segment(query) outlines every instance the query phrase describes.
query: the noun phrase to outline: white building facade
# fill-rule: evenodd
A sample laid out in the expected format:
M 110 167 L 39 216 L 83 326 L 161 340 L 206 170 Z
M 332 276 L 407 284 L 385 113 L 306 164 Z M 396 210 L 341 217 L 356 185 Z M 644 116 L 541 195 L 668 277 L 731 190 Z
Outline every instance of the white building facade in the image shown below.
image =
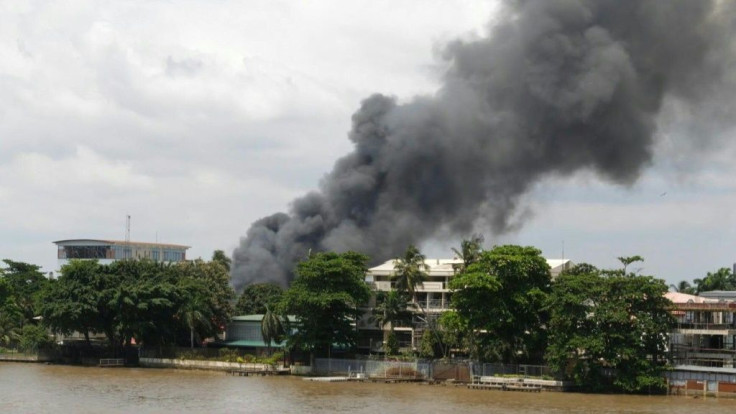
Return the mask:
M 415 313 L 414 319 L 410 325 L 394 327 L 401 347 L 416 349 L 428 322 L 423 318 L 436 318 L 444 312 L 450 310 L 452 292 L 449 288 L 449 283 L 461 267 L 463 263 L 462 259 L 454 258 L 450 259 L 425 259 L 427 277 L 425 281 L 415 287 L 415 293 L 410 307 Z M 366 281 L 375 292 L 387 292 L 394 289 L 395 260 L 392 259 L 369 269 L 366 275 Z M 368 344 L 361 343 L 362 347 L 370 347 L 370 351 L 379 351 L 382 340 L 380 336 L 381 329 L 370 323 L 367 317 L 359 325 L 360 330 L 375 330 Z M 571 268 L 574 264 L 568 259 L 546 259 L 549 266 L 552 279 L 556 278 L 562 271 Z M 417 312 L 418 308 L 422 312 Z

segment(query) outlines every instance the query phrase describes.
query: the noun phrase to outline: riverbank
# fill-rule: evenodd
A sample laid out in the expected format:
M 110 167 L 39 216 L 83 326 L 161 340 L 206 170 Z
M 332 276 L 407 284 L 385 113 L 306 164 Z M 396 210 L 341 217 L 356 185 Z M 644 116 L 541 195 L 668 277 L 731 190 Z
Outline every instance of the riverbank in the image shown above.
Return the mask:
M 424 412 L 436 414 L 486 414 L 490 412 L 500 412 L 509 414 L 538 413 L 560 414 L 569 412 L 610 414 L 623 412 L 657 414 L 691 414 L 696 411 L 712 414 L 729 414 L 736 410 L 736 401 L 728 399 L 653 396 L 605 395 L 569 393 L 537 393 L 483 392 L 460 386 L 429 386 L 414 384 L 394 384 L 339 382 L 335 383 L 311 382 L 292 376 L 234 377 L 217 371 L 129 368 L 105 369 L 63 365 L 0 363 L 0 411 L 41 414 L 62 412 L 87 413 L 158 413 L 205 412 L 214 414 L 235 412 L 269 414 L 296 412 L 304 414 L 331 413 L 371 414 L 377 412 Z
M 279 371 L 274 365 L 258 363 L 244 363 L 217 361 L 159 358 L 139 358 L 138 364 L 142 367 L 153 368 L 160 368 L 206 370 L 221 371 L 225 372 L 241 370 L 266 371 Z
M 0 354 L 0 362 L 25 362 L 34 363 L 45 362 L 49 362 L 53 359 L 49 356 L 45 355 L 34 354 L 16 353 L 5 354 Z

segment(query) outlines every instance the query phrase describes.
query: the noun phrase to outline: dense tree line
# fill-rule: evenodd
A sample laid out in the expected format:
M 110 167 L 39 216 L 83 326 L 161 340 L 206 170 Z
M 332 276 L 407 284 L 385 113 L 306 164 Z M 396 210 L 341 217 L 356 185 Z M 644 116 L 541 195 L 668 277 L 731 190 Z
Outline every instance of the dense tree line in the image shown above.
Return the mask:
M 549 338 L 546 356 L 550 365 L 554 370 L 565 374 L 579 386 L 595 391 L 611 389 L 627 392 L 662 390 L 665 385 L 663 374 L 668 362 L 667 350 L 669 333 L 674 323 L 670 310 L 671 304 L 665 295 L 667 287 L 662 280 L 620 271 L 604 271 L 587 264 L 580 264 L 559 276 L 553 285 L 551 293 L 547 301 L 550 317 L 548 326 Z
M 621 257 L 622 269 L 600 270 L 588 264 L 581 264 L 567 270 L 553 281 L 546 261 L 537 248 L 516 246 L 497 246 L 489 250 L 482 250 L 482 239 L 477 237 L 463 243 L 455 253 L 462 261 L 450 283 L 452 310 L 435 319 L 414 300 L 416 286 L 427 279 L 425 258 L 416 247 L 410 246 L 404 254 L 394 260 L 394 291 L 377 293 L 371 319 L 380 328 L 384 328 L 384 351 L 388 354 L 399 352 L 394 332 L 395 325 L 421 322 L 424 332 L 417 354 L 426 357 L 447 357 L 450 350 L 478 360 L 493 362 L 547 364 L 560 376 L 573 381 L 582 389 L 639 392 L 659 390 L 664 385 L 662 373 L 668 362 L 666 347 L 673 322 L 669 301 L 664 297 L 667 287 L 662 280 L 628 271 L 632 264 L 644 259 L 638 256 Z M 243 309 L 256 310 L 274 309 L 276 314 L 296 316 L 300 326 L 289 335 L 288 344 L 323 356 L 332 345 L 354 346 L 357 333 L 354 324 L 361 316 L 360 307 L 365 304 L 370 293 L 364 281 L 366 257 L 351 252 L 342 254 L 322 253 L 312 255 L 297 266 L 297 278 L 286 292 L 272 285 L 252 285 L 247 288 L 240 300 Z
M 227 265 L 216 255 L 215 260 L 208 262 L 198 260 L 184 263 L 168 264 L 146 260 L 126 260 L 104 265 L 92 260 L 74 260 L 61 268 L 58 279 L 46 279 L 36 266 L 6 260 L 0 281 L 0 343 L 5 346 L 29 344 L 36 346 L 45 338 L 49 341 L 46 331 L 67 335 L 77 332 L 82 333 L 89 345 L 91 334 L 103 334 L 113 350 L 133 343 L 149 345 L 189 345 L 220 333 L 231 317 L 234 292 L 230 286 Z
M 670 286 L 674 291 L 689 294 L 698 294 L 709 291 L 731 291 L 736 290 L 736 277 L 731 268 L 723 267 L 713 272 L 707 272 L 706 276 L 702 278 L 695 278 L 692 283 L 686 280 L 681 280 L 678 284 Z
M 385 352 L 390 355 L 399 351 L 394 331 L 395 325 L 421 322 L 425 332 L 417 353 L 426 357 L 446 357 L 452 351 L 481 361 L 548 364 L 560 375 L 588 388 L 604 387 L 633 393 L 662 386 L 662 371 L 668 362 L 666 347 L 672 320 L 665 282 L 627 269 L 633 263 L 644 259 L 637 256 L 620 258 L 623 269 L 602 270 L 583 263 L 565 271 L 553 282 L 548 265 L 538 248 L 500 245 L 484 251 L 480 237 L 465 241 L 455 253 L 462 261 L 450 283 L 452 310 L 437 318 L 415 300 L 416 287 L 428 278 L 425 258 L 415 246 L 409 246 L 404 254 L 394 260 L 394 291 L 377 294 L 371 320 L 384 331 Z M 336 346 L 344 350 L 355 349 L 358 338 L 356 324 L 372 294 L 365 280 L 368 258 L 356 252 L 312 254 L 296 266 L 296 277 L 288 289 L 270 284 L 248 285 L 237 301 L 229 284 L 228 257 L 217 251 L 211 260 L 167 265 L 148 261 L 120 261 L 106 266 L 93 261 L 74 261 L 63 267 L 57 280 L 47 280 L 36 266 L 6 260 L 0 279 L 0 345 L 24 343 L 29 346 L 43 342 L 45 326 L 57 333 L 103 334 L 114 348 L 135 343 L 147 345 L 189 344 L 220 333 L 233 312 L 264 314 L 262 334 L 268 344 L 286 341 L 288 347 L 326 356 Z M 718 272 L 703 279 L 715 281 L 734 277 L 730 273 Z M 290 326 L 288 315 L 295 316 L 296 326 Z
M 50 282 L 40 271 L 39 266 L 5 259 L 3 262 L 4 266 L 0 267 L 0 348 L 5 347 L 19 348 L 26 351 L 32 351 L 50 343 L 51 339 L 45 334 L 45 330 L 37 317 L 37 310 L 42 302 L 41 294 Z

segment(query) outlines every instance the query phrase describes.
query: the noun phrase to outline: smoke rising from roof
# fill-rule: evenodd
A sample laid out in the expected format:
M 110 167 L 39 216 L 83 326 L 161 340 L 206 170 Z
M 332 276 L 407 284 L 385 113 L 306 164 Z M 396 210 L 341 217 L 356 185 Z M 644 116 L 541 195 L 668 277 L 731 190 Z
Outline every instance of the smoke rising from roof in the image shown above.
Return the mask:
M 470 234 L 479 220 L 495 233 L 502 233 L 514 227 L 520 198 L 539 180 L 551 175 L 564 176 L 587 169 L 616 184 L 631 185 L 652 161 L 657 117 L 666 98 L 693 107 L 712 97 L 730 75 L 726 71 L 734 54 L 729 42 L 734 30 L 734 7 L 717 1 L 599 0 L 517 0 L 505 2 L 500 21 L 485 38 L 453 42 L 443 49 L 448 68 L 441 87 L 434 96 L 420 97 L 399 105 L 395 98 L 376 94 L 364 100 L 352 119 L 353 151 L 337 161 L 315 191 L 293 201 L 288 214 L 278 213 L 254 222 L 233 255 L 233 285 L 239 290 L 247 283 L 270 281 L 286 285 L 291 280 L 293 265 L 311 250 L 361 251 L 378 261 L 397 255 L 409 245 L 431 238 L 440 228 L 458 234 Z

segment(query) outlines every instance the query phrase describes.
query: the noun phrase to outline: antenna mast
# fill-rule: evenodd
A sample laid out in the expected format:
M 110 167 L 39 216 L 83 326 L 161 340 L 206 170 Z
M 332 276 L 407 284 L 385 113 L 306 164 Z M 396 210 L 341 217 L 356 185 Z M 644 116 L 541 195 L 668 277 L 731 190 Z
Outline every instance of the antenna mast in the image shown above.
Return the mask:
M 126 227 L 125 240 L 126 244 L 129 244 L 130 242 L 130 225 L 131 217 L 132 216 L 128 215 L 126 217 Z

